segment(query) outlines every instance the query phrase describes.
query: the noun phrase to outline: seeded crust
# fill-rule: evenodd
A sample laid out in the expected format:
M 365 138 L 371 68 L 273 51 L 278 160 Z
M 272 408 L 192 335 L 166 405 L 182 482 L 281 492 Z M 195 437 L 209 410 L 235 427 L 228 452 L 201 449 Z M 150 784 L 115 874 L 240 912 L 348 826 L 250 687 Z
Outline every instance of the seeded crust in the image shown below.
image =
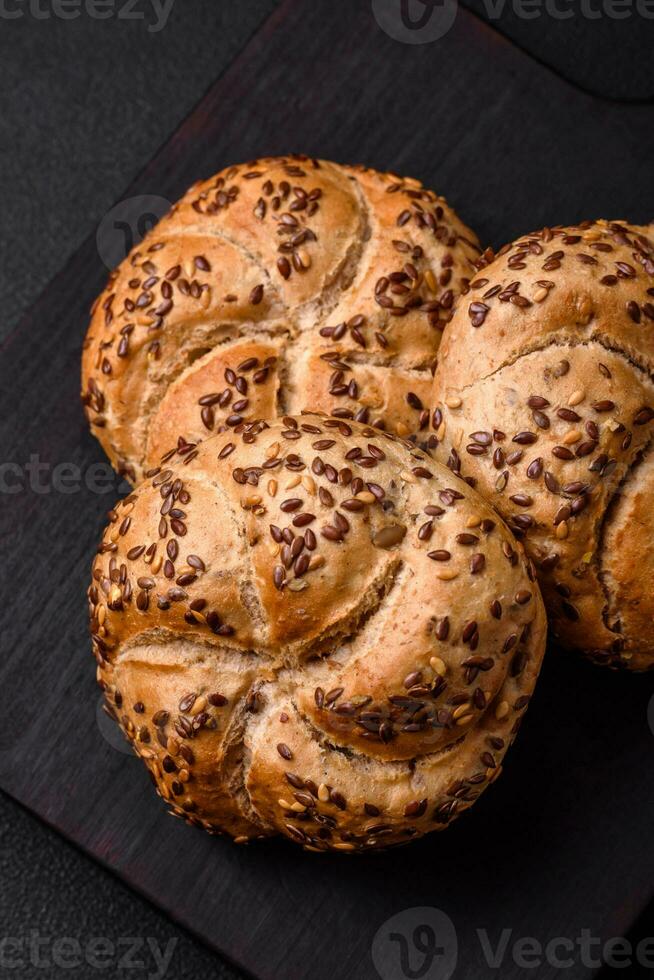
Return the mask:
M 428 429 L 431 376 L 443 328 L 459 296 L 466 291 L 480 253 L 477 240 L 442 198 L 408 178 L 296 156 L 264 159 L 233 167 L 193 186 L 115 271 L 94 306 L 83 355 L 82 398 L 89 424 L 116 468 L 134 482 L 179 438 L 193 443 L 247 420 L 317 409 L 376 425 L 405 436 Z
M 358 850 L 397 844 L 446 826 L 496 778 L 532 694 L 542 660 L 546 629 L 544 609 L 531 564 L 503 522 L 470 487 L 407 441 L 364 425 L 314 413 L 274 421 L 244 423 L 193 448 L 176 449 L 114 510 L 95 559 L 89 597 L 93 645 L 106 704 L 148 767 L 159 793 L 176 814 L 210 831 L 229 833 L 239 841 L 279 833 L 310 849 Z
M 459 308 L 445 332 L 434 383 L 431 445 L 441 460 L 467 479 L 496 507 L 527 549 L 537 568 L 553 634 L 563 647 L 580 651 L 599 663 L 638 670 L 654 668 L 654 596 L 649 585 L 654 571 L 654 476 L 651 451 L 654 413 L 654 227 L 600 220 L 575 227 L 547 229 L 525 236 L 501 251 L 471 284 L 471 296 Z

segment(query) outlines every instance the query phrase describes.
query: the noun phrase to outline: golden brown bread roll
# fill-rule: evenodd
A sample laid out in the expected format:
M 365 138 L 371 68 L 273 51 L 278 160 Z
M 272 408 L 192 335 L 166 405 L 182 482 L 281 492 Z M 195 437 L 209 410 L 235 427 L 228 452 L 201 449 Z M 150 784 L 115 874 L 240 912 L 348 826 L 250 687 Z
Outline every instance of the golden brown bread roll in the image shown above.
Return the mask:
M 472 481 L 522 539 L 538 570 L 552 630 L 562 645 L 582 651 L 598 662 L 640 670 L 654 666 L 654 597 L 650 585 L 654 568 L 654 474 L 651 446 L 654 411 L 654 239 L 651 228 L 601 220 L 574 227 L 548 229 L 524 236 L 506 248 L 479 274 L 445 333 L 435 379 L 433 424 L 442 461 Z
M 100 680 L 111 710 L 149 769 L 159 793 L 179 815 L 208 830 L 228 832 L 240 840 L 279 832 L 312 849 L 354 850 L 399 843 L 447 825 L 495 779 L 532 694 L 544 651 L 546 617 L 531 564 L 504 524 L 473 490 L 408 442 L 362 424 L 314 414 L 273 421 L 240 423 L 227 433 L 174 450 L 113 513 L 95 559 L 89 596 L 92 633 Z
M 194 442 L 245 420 L 313 409 L 384 426 L 405 436 L 427 428 L 431 373 L 442 330 L 458 297 L 465 292 L 479 254 L 477 239 L 441 198 L 414 180 L 297 156 L 259 160 L 231 168 L 193 187 L 109 278 L 109 284 L 94 306 L 83 357 L 82 396 L 90 426 L 117 469 L 135 481 L 180 437 Z

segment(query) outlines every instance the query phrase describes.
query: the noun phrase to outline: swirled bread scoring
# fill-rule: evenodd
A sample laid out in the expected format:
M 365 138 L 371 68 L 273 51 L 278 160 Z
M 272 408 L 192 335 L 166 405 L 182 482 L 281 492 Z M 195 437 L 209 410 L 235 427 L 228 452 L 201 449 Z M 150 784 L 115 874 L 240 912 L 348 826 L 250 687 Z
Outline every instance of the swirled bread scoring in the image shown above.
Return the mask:
M 198 445 L 185 444 L 172 452 L 113 513 L 95 559 L 89 597 L 94 648 L 109 707 L 149 769 L 160 794 L 179 815 L 210 830 L 227 832 L 241 840 L 278 833 L 312 849 L 354 850 L 400 843 L 447 825 L 496 778 L 532 694 L 544 651 L 545 615 L 531 564 L 506 526 L 476 492 L 408 442 L 362 424 L 314 413 L 270 422 L 243 423 Z
M 443 328 L 474 272 L 479 252 L 476 238 L 442 199 L 415 180 L 298 156 L 255 161 L 230 168 L 191 188 L 114 273 L 94 308 L 83 355 L 82 394 L 88 421 L 116 468 L 134 481 L 180 438 L 191 443 L 249 420 L 315 409 L 384 427 L 403 436 L 427 430 L 432 371 Z
M 547 229 L 523 237 L 503 250 L 473 281 L 470 293 L 446 330 L 435 380 L 433 425 L 442 461 L 472 482 L 506 519 L 537 566 L 552 629 L 562 645 L 582 651 L 598 662 L 641 670 L 654 666 L 654 597 L 649 583 L 654 571 L 654 475 L 652 445 L 654 410 L 654 238 L 651 228 L 598 220 L 575 227 Z

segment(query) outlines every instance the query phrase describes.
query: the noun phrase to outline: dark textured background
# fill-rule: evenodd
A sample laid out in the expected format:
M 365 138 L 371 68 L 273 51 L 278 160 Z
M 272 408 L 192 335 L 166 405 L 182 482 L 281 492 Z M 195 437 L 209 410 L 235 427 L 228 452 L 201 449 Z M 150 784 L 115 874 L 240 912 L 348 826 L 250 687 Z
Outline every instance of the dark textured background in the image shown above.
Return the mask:
M 150 34 L 142 22 L 75 20 L 0 20 L 0 60 L 3 82 L 0 97 L 0 310 L 0 338 L 10 331 L 22 312 L 90 232 L 122 192 L 275 7 L 276 1 L 177 0 L 168 26 L 159 34 Z M 169 978 L 232 977 L 238 975 L 161 914 L 0 794 L 0 936 L 25 936 L 34 927 L 43 935 L 78 937 L 83 943 L 93 936 L 150 936 L 164 946 L 171 939 L 178 939 Z M 651 57 L 654 21 L 585 20 L 578 12 L 572 20 L 524 22 L 507 9 L 494 26 L 555 71 L 585 89 L 611 99 L 639 102 L 654 97 L 654 65 Z M 142 970 L 108 971 L 111 976 L 139 979 L 148 976 L 152 963 Z M 88 969 L 47 971 L 47 977 L 89 977 Z M 30 968 L 12 973 L 26 979 L 46 976 L 42 969 Z M 483 0 L 469 0 L 471 10 L 484 14 Z M 652 935 L 654 922 L 642 922 L 640 932 Z

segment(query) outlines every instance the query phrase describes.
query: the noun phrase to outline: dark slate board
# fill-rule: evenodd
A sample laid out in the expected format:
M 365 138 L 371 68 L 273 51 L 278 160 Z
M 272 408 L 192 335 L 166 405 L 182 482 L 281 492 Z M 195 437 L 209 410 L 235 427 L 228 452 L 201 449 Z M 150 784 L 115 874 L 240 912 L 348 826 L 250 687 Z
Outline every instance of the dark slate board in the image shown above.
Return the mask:
M 584 3 L 557 3 L 558 10 L 567 12 L 567 16 L 551 16 L 544 0 L 536 0 L 532 7 L 537 16 L 524 18 L 521 0 L 460 0 L 472 11 L 514 42 L 523 50 L 583 90 L 607 99 L 635 103 L 654 103 L 654 60 L 651 56 L 654 25 L 638 13 L 637 1 L 622 8 L 631 10 L 622 20 L 608 14 L 590 19 L 584 12 L 590 8 L 608 11 L 612 0 L 588 0 Z M 492 15 L 494 6 L 499 12 L 497 16 Z
M 87 241 L 4 344 L 0 366 L 0 435 L 3 460 L 24 466 L 35 453 L 49 468 L 31 488 L 1 495 L 0 522 L 3 560 L 0 623 L 0 786 L 212 945 L 260 979 L 366 980 L 378 977 L 371 958 L 373 936 L 389 917 L 416 906 L 438 907 L 452 919 L 459 937 L 459 961 L 453 980 L 515 979 L 526 974 L 509 956 L 498 971 L 483 961 L 477 929 L 486 929 L 495 944 L 504 928 L 519 936 L 576 938 L 586 928 L 599 937 L 623 936 L 652 897 L 654 858 L 650 844 L 654 783 L 647 711 L 653 678 L 616 676 L 551 653 L 520 739 L 509 758 L 505 776 L 453 828 L 402 850 L 359 858 L 309 855 L 281 841 L 243 848 L 193 831 L 167 816 L 138 761 L 118 751 L 101 738 L 96 716 L 98 701 L 86 632 L 84 596 L 91 554 L 117 486 L 104 493 L 53 491 L 52 467 L 66 461 L 84 469 L 103 458 L 86 432 L 78 401 L 78 362 L 88 306 L 105 279 L 94 241 Z M 125 196 L 148 193 L 174 199 L 191 181 L 235 160 L 292 149 L 414 174 L 444 193 L 484 238 L 498 244 L 530 227 L 599 215 L 646 220 L 653 215 L 654 110 L 603 103 L 577 90 L 519 52 L 461 9 L 454 29 L 439 43 L 411 46 L 392 41 L 375 25 L 367 0 L 333 6 L 331 0 L 287 1 L 277 10 Z M 561 974 L 546 964 L 528 975 L 544 980 Z M 583 980 L 597 972 L 577 964 L 574 979 Z M 417 921 L 410 916 L 403 928 L 408 940 Z

